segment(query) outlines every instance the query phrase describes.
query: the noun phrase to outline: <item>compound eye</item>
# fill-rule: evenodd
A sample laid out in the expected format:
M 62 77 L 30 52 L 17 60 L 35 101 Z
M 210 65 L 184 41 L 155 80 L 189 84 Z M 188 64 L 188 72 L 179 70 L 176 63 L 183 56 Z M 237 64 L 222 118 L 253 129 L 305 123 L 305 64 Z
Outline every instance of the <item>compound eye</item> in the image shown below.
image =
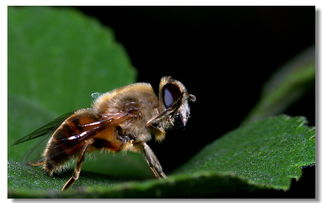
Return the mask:
M 166 84 L 163 88 L 163 101 L 166 108 L 168 108 L 174 104 L 172 103 L 176 103 L 175 102 L 181 95 L 182 94 L 178 86 L 176 85 L 170 84 Z

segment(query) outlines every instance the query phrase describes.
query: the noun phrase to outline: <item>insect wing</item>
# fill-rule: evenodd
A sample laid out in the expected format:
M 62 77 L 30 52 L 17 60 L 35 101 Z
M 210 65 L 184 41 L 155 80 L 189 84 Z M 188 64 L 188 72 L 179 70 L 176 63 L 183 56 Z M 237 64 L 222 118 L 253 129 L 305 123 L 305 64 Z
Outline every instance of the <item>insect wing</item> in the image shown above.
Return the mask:
M 50 155 L 50 158 L 60 160 L 65 158 L 70 155 L 77 153 L 85 143 L 85 141 L 90 139 L 96 135 L 109 128 L 113 128 L 137 115 L 132 113 L 128 113 L 124 112 L 105 115 L 95 119 L 85 112 L 84 114 L 76 114 L 68 118 L 54 133 L 51 141 L 47 147 L 47 151 Z
M 77 141 L 77 142 L 85 140 L 93 136 L 97 133 L 107 128 L 114 127 L 136 116 L 136 114 L 131 112 L 120 112 L 116 113 L 112 113 L 104 115 L 99 119 L 95 120 L 87 115 L 75 115 L 74 117 L 70 117 L 65 124 L 67 126 L 61 126 L 55 133 L 57 138 L 59 142 L 70 141 Z M 75 133 L 69 133 L 73 131 Z
M 66 113 L 58 117 L 52 121 L 39 128 L 27 135 L 15 141 L 12 145 L 15 145 L 28 141 L 44 135 L 49 134 L 55 130 L 55 129 L 61 125 L 61 123 L 71 115 L 74 113 L 72 112 L 68 112 L 70 113 Z
M 42 136 L 41 139 L 37 140 L 38 141 L 34 143 L 30 149 L 28 149 L 23 157 L 23 162 L 28 163 L 32 163 L 39 162 L 42 158 L 42 156 L 41 156 L 45 147 L 46 147 L 46 143 L 48 142 L 48 136 Z M 49 136 L 49 133 L 48 134 Z

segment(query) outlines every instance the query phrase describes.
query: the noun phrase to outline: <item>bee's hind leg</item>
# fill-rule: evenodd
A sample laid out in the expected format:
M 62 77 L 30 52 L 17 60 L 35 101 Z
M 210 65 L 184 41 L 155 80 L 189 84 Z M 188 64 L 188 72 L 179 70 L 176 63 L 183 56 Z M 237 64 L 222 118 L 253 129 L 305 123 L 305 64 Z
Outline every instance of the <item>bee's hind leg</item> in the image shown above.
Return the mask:
M 45 161 L 38 161 L 36 162 L 27 162 L 27 165 L 34 166 L 43 166 L 45 163 Z
M 85 157 L 85 153 L 89 145 L 88 143 L 86 144 L 85 144 L 81 150 L 77 160 L 76 167 L 71 178 L 68 180 L 62 188 L 61 190 L 63 191 L 69 188 L 79 177 L 81 169 L 81 167 Z

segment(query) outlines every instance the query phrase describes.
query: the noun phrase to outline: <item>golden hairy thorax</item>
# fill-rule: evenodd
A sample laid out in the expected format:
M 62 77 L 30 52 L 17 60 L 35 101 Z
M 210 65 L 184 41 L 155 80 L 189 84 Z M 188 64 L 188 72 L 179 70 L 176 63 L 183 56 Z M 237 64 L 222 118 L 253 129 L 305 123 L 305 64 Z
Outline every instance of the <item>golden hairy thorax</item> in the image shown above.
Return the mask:
M 120 126 L 123 130 L 125 134 L 136 135 L 137 141 L 148 141 L 150 138 L 150 133 L 146 127 L 146 123 L 152 118 L 159 114 L 158 103 L 158 99 L 151 85 L 147 83 L 137 83 L 113 90 L 102 95 L 93 103 L 93 108 L 98 114 L 106 115 L 120 111 L 127 112 L 134 110 L 138 110 L 140 119 L 132 120 L 122 123 Z
M 154 92 L 154 91 L 150 84 L 146 83 L 137 83 L 113 90 L 102 95 L 95 100 L 93 104 L 93 109 L 102 114 L 107 113 L 113 112 L 117 112 L 121 109 L 122 110 L 127 110 L 127 105 L 131 105 L 131 102 L 134 102 L 140 109 L 144 115 L 144 117 L 149 117 L 149 118 L 158 113 L 158 99 Z M 153 110 L 153 112 L 149 111 Z

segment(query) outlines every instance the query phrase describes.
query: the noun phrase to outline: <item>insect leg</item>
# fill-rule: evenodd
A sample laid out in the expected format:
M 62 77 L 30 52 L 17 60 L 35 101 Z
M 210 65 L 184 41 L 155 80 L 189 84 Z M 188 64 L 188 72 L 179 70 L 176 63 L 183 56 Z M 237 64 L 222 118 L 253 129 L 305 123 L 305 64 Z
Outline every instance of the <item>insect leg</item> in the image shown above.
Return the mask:
M 45 163 L 45 161 L 39 161 L 37 162 L 28 162 L 27 164 L 31 166 L 43 166 Z
M 89 143 L 86 143 L 83 147 L 79 154 L 78 159 L 76 165 L 76 167 L 71 178 L 67 181 L 61 190 L 63 191 L 69 188 L 79 177 L 81 169 L 81 167 L 85 157 L 85 153 L 89 145 Z
M 145 143 L 143 143 L 143 151 L 145 156 L 145 160 L 146 160 L 151 170 L 154 174 L 156 178 L 166 178 L 166 176 L 163 171 L 161 165 L 158 160 L 157 158 L 150 147 Z

